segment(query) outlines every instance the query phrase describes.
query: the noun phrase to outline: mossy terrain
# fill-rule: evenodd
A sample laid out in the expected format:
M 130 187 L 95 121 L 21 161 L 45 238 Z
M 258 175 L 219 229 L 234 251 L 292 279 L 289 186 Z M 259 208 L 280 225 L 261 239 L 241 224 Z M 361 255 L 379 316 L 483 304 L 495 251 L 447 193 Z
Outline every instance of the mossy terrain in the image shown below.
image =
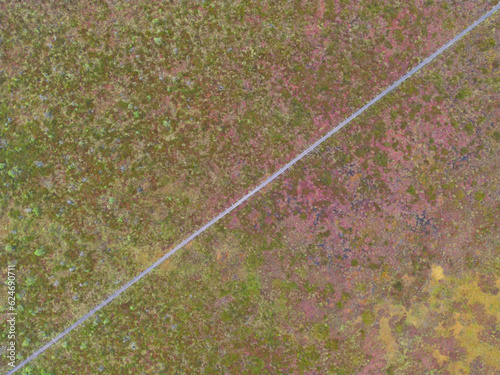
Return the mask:
M 19 321 L 17 327 L 21 337 L 30 337 L 30 344 L 18 348 L 19 358 L 23 358 L 75 320 L 249 190 L 397 78 L 492 7 L 489 1 L 449 3 L 445 1 L 329 2 L 162 2 L 128 1 L 1 2 L 0 43 L 0 262 L 17 261 Z M 363 151 L 381 167 L 390 166 L 389 151 L 366 146 Z M 453 94 L 466 102 L 475 95 L 473 82 Z M 328 172 L 320 172 L 317 177 L 337 191 L 342 188 Z M 371 134 L 378 140 L 385 135 L 387 125 L 380 121 Z M 479 47 L 482 54 L 494 49 L 495 38 L 489 37 Z M 338 156 L 338 163 L 349 163 L 362 152 Z M 369 189 L 372 184 L 363 178 L 363 189 Z M 464 147 L 463 157 L 470 157 L 470 150 Z
M 500 273 L 498 217 L 500 213 L 498 163 L 498 78 L 492 73 L 499 68 L 497 14 L 440 57 L 294 167 L 267 189 L 203 234 L 26 368 L 26 373 L 79 374 L 122 374 L 142 372 L 148 374 L 220 373 L 227 374 L 494 374 L 500 371 L 498 341 Z M 85 304 L 50 314 L 43 310 L 33 317 L 34 331 L 25 320 L 23 338 L 30 338 L 23 350 L 29 354 L 43 342 L 42 330 L 48 337 L 86 311 Z M 147 226 L 137 231 L 145 246 L 123 244 L 99 256 L 122 267 L 115 272 L 122 277 L 138 265 L 117 262 L 119 257 L 169 239 L 153 238 Z M 32 300 L 50 298 L 55 309 L 69 302 L 43 284 L 44 278 L 32 271 L 34 281 L 27 282 L 21 302 L 36 312 Z M 45 217 L 51 235 L 61 244 L 76 238 L 63 221 Z M 376 2 L 356 11 L 358 26 L 390 11 Z M 443 29 L 455 31 L 470 21 L 470 12 L 460 17 L 442 17 Z M 304 95 L 289 103 L 298 112 L 314 113 L 313 100 Z M 159 207 L 152 196 L 128 209 L 131 215 Z M 223 185 L 244 191 L 245 187 L 224 176 L 222 166 L 211 175 Z M 22 228 L 21 211 L 13 204 L 6 219 Z M 188 226 L 168 224 L 175 233 L 157 232 L 176 241 Z M 341 0 L 333 10 L 325 6 L 324 14 L 349 14 L 349 7 Z M 350 101 L 365 96 L 352 82 L 345 86 Z M 113 192 L 100 202 L 109 212 L 121 197 Z M 452 12 L 437 1 L 425 3 L 426 12 Z M 51 250 L 47 245 L 29 260 L 40 266 Z M 90 284 L 86 303 L 103 296 Z M 193 173 L 179 180 L 183 182 L 206 181 Z M 67 286 L 73 282 L 70 271 L 61 267 Z M 207 10 L 208 18 L 217 16 L 218 3 Z M 194 213 L 208 206 L 184 203 Z M 283 142 L 279 131 L 275 131 L 268 142 Z M 85 264 L 86 256 L 70 258 L 76 265 Z M 82 283 L 97 273 L 89 266 Z M 204 140 L 202 136 L 185 136 L 194 144 Z M 22 243 L 9 238 L 11 247 L 22 248 Z M 256 165 L 247 164 L 245 171 L 257 173 Z M 8 160 L 6 170 L 18 174 Z M 396 40 L 404 39 L 405 33 L 394 33 Z M 153 163 L 140 172 L 146 176 Z M 307 66 L 297 70 L 307 76 Z M 323 84 L 318 91 L 327 92 L 328 86 Z M 234 167 L 237 158 L 225 161 Z M 119 174 L 109 174 L 120 183 Z M 181 212 L 173 203 L 171 212 Z M 120 230 L 130 236 L 126 225 Z M 44 245 L 41 239 L 33 251 Z M 368 61 L 367 53 L 358 61 Z M 153 45 L 162 46 L 166 38 Z M 351 53 L 362 55 L 358 48 Z

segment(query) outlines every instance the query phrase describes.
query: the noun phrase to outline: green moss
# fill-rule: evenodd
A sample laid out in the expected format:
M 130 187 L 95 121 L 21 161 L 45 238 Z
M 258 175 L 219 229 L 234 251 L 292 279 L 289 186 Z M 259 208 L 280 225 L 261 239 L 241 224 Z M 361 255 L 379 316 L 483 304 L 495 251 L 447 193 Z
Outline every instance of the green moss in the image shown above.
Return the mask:
M 321 184 L 326 186 L 330 186 L 332 183 L 332 178 L 330 173 L 326 172 L 325 172 L 321 175 L 320 180 Z
M 259 357 L 251 357 L 248 359 L 249 363 L 248 368 L 249 366 L 250 373 L 255 374 L 262 374 L 265 367 L 265 363 L 263 359 Z
M 317 285 L 313 284 L 310 284 L 308 280 L 306 280 L 306 282 L 304 284 L 304 289 L 309 293 L 314 293 L 317 289 Z
M 408 192 L 410 194 L 415 196 L 416 195 L 416 191 L 414 186 L 412 185 L 411 185 L 407 188 L 406 192 Z
M 483 52 L 486 51 L 487 51 L 495 47 L 496 46 L 496 42 L 494 38 L 493 37 L 489 37 L 484 39 L 480 42 L 480 48 Z
M 371 325 L 374 323 L 375 319 L 375 315 L 373 311 L 371 310 L 365 310 L 362 314 L 362 320 L 365 325 Z
M 386 370 L 385 369 L 387 375 L 393 375 L 395 374 L 394 365 L 389 365 L 391 366 L 388 366 Z
M 311 345 L 304 348 L 299 353 L 299 361 L 298 359 L 299 369 L 302 371 L 309 369 L 312 366 L 319 360 L 320 356 L 319 352 L 318 352 L 316 347 L 312 345 Z
M 361 158 L 362 158 L 370 151 L 370 147 L 365 145 L 358 147 L 354 152 L 355 155 Z
M 325 344 L 325 348 L 330 351 L 336 351 L 339 349 L 340 341 L 340 340 L 335 338 L 331 338 L 327 340 Z
M 466 254 L 465 258 L 465 262 L 466 266 L 468 269 L 472 269 L 476 267 L 478 263 L 478 260 L 473 256 L 471 252 L 470 252 Z
M 472 93 L 469 88 L 466 88 L 462 89 L 457 93 L 456 98 L 457 99 L 461 100 L 466 98 L 470 96 Z
M 480 191 L 476 191 L 478 192 L 475 192 L 474 197 L 476 201 L 481 202 L 485 197 L 485 193 Z
M 330 298 L 334 296 L 335 292 L 333 285 L 331 283 L 327 283 L 321 292 L 321 297 L 326 300 L 328 298 Z
M 339 367 L 335 366 L 333 366 L 330 368 L 330 372 L 335 375 L 348 375 L 352 374 L 352 372 L 344 368 Z
M 20 168 L 18 166 L 14 166 L 8 173 L 8 175 L 13 178 L 15 178 L 19 176 L 22 172 Z
M 259 292 L 260 294 L 261 284 L 258 278 L 255 274 L 250 274 L 244 282 L 240 284 L 240 288 L 239 292 L 241 296 L 246 297 L 251 297 L 257 295 Z
M 402 31 L 403 30 L 397 29 L 394 32 L 394 36 L 396 40 L 400 43 L 402 43 L 404 40 L 404 35 Z
M 42 247 L 41 247 L 36 250 L 35 251 L 35 255 L 41 257 L 39 256 L 43 256 L 45 253 L 45 249 Z
M 387 167 L 388 163 L 388 155 L 382 152 L 378 152 L 374 157 L 375 163 L 380 166 L 385 167 Z
M 255 269 L 263 264 L 264 264 L 264 259 L 260 254 L 252 253 L 247 258 L 246 262 L 251 269 Z
M 405 94 L 409 95 L 413 95 L 419 92 L 414 82 L 410 80 L 407 80 L 403 85 L 402 90 Z
M 387 128 L 385 124 L 382 120 L 380 120 L 376 122 L 374 126 L 374 134 L 376 139 L 383 139 L 386 135 L 386 128 Z
M 465 191 L 463 189 L 459 189 L 456 191 L 456 195 L 459 201 L 460 200 L 461 200 L 465 198 Z
M 392 286 L 393 288 L 399 292 L 401 292 L 403 289 L 403 283 L 399 280 L 395 282 Z
M 330 328 L 328 324 L 322 324 L 318 323 L 313 325 L 313 329 L 314 337 L 319 340 L 324 342 L 329 336 L 330 334 Z

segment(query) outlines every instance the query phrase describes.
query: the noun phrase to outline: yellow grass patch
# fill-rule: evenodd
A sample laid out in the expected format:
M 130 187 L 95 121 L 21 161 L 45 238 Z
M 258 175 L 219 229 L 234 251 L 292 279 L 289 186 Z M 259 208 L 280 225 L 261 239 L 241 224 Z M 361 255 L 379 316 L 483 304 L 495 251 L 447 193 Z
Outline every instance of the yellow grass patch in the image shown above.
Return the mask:
M 389 317 L 384 317 L 380 319 L 380 331 L 379 336 L 380 340 L 383 344 L 389 360 L 393 359 L 398 350 L 398 345 L 394 337 L 393 337 L 391 329 L 389 325 Z
M 445 279 L 444 273 L 442 267 L 438 265 L 433 265 L 431 271 L 431 276 L 435 281 L 439 281 Z

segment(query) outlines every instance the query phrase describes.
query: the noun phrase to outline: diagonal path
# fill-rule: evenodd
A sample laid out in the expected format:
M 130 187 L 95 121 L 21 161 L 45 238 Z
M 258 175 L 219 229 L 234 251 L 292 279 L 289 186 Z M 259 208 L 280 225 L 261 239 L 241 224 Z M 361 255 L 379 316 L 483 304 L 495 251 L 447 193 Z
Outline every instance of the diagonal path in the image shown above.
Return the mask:
M 305 150 L 263 182 L 231 206 L 204 225 L 172 249 L 150 266 L 120 288 L 62 332 L 55 337 L 24 360 L 6 374 L 7 375 L 13 374 L 44 352 L 85 321 L 112 301 L 138 281 L 151 272 L 167 259 L 188 243 L 197 237 L 225 216 L 245 202 L 302 159 L 333 135 L 387 95 L 420 70 L 432 61 L 476 27 L 495 13 L 500 7 L 500 2 L 489 11 L 468 27 L 407 73 L 338 125 Z

